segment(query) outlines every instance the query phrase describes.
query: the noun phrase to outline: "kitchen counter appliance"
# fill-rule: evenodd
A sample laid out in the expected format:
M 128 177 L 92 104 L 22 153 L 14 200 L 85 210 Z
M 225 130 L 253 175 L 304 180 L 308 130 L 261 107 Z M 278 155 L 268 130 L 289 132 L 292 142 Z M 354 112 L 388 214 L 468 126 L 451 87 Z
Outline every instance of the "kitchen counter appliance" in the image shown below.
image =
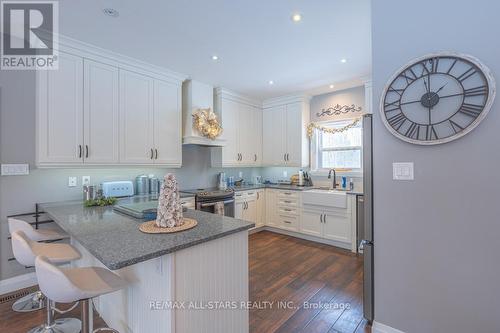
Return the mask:
M 235 217 L 235 197 L 233 189 L 228 188 L 224 190 L 214 189 L 207 189 L 185 190 L 180 192 L 184 193 L 195 194 L 195 200 L 196 210 L 199 210 L 211 213 L 217 213 L 221 212 L 223 206 L 223 216 Z

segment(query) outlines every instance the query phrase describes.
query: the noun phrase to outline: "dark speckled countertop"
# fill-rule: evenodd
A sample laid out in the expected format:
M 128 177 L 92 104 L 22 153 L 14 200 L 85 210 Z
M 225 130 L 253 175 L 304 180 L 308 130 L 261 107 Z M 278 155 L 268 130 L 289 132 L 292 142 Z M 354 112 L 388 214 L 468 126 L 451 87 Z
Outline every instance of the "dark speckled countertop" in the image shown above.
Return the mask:
M 254 224 L 246 221 L 193 210 L 184 211 L 184 216 L 198 221 L 198 225 L 192 229 L 170 234 L 144 234 L 138 228 L 142 220 L 137 219 L 115 212 L 111 206 L 105 207 L 85 207 L 81 201 L 62 202 L 41 204 L 40 208 L 44 211 L 65 231 L 112 271 L 140 262 L 144 261 L 232 234 L 252 228 Z M 142 202 L 148 198 L 132 197 L 131 198 L 121 199 L 120 203 Z
M 309 187 L 293 185 L 271 184 L 262 184 L 258 185 L 244 185 L 231 187 L 236 191 L 244 191 L 248 190 L 268 188 L 284 190 L 301 191 L 305 191 L 318 188 L 318 186 L 309 186 Z M 347 194 L 356 195 L 363 195 L 362 189 L 356 187 L 352 190 L 346 191 Z

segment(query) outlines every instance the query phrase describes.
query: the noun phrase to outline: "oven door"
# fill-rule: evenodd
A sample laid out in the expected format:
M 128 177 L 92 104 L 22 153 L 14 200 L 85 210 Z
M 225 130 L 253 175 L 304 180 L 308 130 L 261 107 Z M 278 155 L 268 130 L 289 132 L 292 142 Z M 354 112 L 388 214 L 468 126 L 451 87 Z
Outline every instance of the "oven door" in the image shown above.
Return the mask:
M 199 210 L 211 213 L 215 213 L 215 205 L 220 201 L 211 201 L 209 202 L 197 202 L 196 207 L 197 210 Z M 234 217 L 235 201 L 234 199 L 229 199 L 224 201 L 223 200 L 224 206 L 224 216 Z

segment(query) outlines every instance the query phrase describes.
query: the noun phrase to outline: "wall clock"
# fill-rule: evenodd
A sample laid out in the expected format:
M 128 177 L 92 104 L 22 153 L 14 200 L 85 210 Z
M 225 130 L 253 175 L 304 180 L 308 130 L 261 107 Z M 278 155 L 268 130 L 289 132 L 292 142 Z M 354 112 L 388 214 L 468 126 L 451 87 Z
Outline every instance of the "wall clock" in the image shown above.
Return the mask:
M 383 122 L 389 131 L 398 138 L 407 142 L 424 145 L 442 144 L 459 138 L 470 132 L 483 120 L 490 109 L 496 93 L 495 81 L 489 69 L 476 58 L 466 55 L 447 52 L 428 55 L 414 60 L 403 67 L 392 76 L 384 90 L 381 100 L 380 110 Z

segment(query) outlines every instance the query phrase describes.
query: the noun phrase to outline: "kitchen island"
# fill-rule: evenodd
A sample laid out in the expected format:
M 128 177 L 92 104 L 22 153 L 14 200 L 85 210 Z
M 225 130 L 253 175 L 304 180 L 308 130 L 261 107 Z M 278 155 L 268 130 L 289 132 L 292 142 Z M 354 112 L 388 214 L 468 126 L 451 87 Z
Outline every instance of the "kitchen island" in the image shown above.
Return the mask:
M 40 208 L 44 211 L 65 231 L 70 235 L 72 244 L 80 250 L 83 258 L 71 264 L 76 267 L 101 266 L 113 270 L 130 283 L 127 289 L 99 297 L 95 302 L 97 310 L 108 325 L 122 332 L 132 333 L 215 332 L 248 332 L 248 310 L 243 306 L 248 299 L 248 229 L 254 227 L 253 223 L 222 216 L 191 210 L 184 213 L 186 217 L 197 220 L 198 225 L 193 229 L 171 234 L 144 234 L 137 228 L 142 221 L 116 212 L 112 207 L 84 207 L 82 201 L 41 204 Z M 123 198 L 120 203 L 139 202 L 149 198 Z

